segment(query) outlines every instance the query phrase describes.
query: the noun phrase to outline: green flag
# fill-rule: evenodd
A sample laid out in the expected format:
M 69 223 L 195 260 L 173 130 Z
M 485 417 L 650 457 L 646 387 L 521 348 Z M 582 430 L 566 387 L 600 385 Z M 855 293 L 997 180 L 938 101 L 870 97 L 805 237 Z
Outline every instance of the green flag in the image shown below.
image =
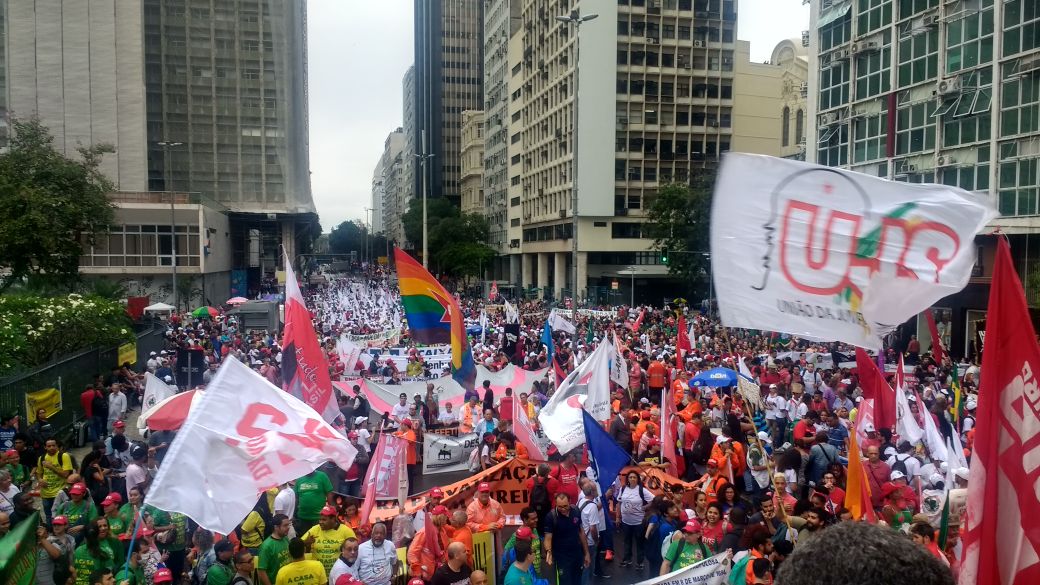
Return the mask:
M 593 332 L 593 327 L 592 320 L 591 316 L 588 322 L 587 321 L 586 344 L 587 346 L 591 345 L 594 337 Z
M 20 522 L 13 530 L 0 540 L 0 583 L 7 585 L 34 585 L 37 560 L 37 541 L 36 530 L 39 524 L 39 511 L 30 517 Z

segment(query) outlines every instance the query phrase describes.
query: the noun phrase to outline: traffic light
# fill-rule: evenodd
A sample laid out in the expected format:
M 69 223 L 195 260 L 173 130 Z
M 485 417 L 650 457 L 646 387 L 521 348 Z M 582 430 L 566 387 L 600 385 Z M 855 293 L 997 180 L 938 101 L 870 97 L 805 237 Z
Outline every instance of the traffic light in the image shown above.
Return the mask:
M 669 262 L 669 250 L 667 247 L 663 247 L 661 251 L 661 263 L 667 265 Z

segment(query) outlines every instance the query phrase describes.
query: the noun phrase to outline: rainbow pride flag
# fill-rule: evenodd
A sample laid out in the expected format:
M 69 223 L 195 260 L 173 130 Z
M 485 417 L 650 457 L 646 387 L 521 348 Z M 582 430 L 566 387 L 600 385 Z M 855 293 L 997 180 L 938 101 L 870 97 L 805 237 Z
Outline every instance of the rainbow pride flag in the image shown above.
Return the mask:
M 402 301 L 404 307 L 410 335 L 419 344 L 451 344 L 451 376 L 466 389 L 473 389 L 476 376 L 476 370 L 466 331 L 465 320 L 456 299 L 417 261 L 399 248 L 395 248 L 395 259 Z

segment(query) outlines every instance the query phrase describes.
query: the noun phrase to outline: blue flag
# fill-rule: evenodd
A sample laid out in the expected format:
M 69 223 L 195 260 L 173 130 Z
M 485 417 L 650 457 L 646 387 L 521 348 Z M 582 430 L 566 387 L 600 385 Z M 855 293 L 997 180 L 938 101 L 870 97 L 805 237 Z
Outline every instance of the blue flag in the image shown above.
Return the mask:
M 541 343 L 546 346 L 547 352 L 547 363 L 551 364 L 554 356 L 554 344 L 552 334 L 552 329 L 549 323 L 548 319 L 546 319 L 541 338 Z
M 615 481 L 619 473 L 630 461 L 630 455 L 621 448 L 608 434 L 603 428 L 588 412 L 583 410 L 583 424 L 592 467 L 595 471 L 601 494 L 605 493 Z

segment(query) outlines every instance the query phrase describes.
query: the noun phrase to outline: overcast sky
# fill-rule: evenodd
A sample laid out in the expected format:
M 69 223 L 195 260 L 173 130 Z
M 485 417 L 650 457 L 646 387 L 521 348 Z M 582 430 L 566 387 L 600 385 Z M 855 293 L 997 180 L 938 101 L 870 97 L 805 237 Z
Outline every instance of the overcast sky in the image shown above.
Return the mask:
M 313 194 L 323 228 L 327 232 L 344 220 L 365 218 L 365 208 L 371 206 L 371 184 L 373 172 L 389 132 L 402 125 L 402 77 L 413 61 L 412 0 L 308 0 L 310 159 Z M 738 38 L 751 41 L 752 60 L 767 61 L 774 46 L 783 39 L 797 37 L 808 27 L 809 7 L 800 0 L 738 0 Z

